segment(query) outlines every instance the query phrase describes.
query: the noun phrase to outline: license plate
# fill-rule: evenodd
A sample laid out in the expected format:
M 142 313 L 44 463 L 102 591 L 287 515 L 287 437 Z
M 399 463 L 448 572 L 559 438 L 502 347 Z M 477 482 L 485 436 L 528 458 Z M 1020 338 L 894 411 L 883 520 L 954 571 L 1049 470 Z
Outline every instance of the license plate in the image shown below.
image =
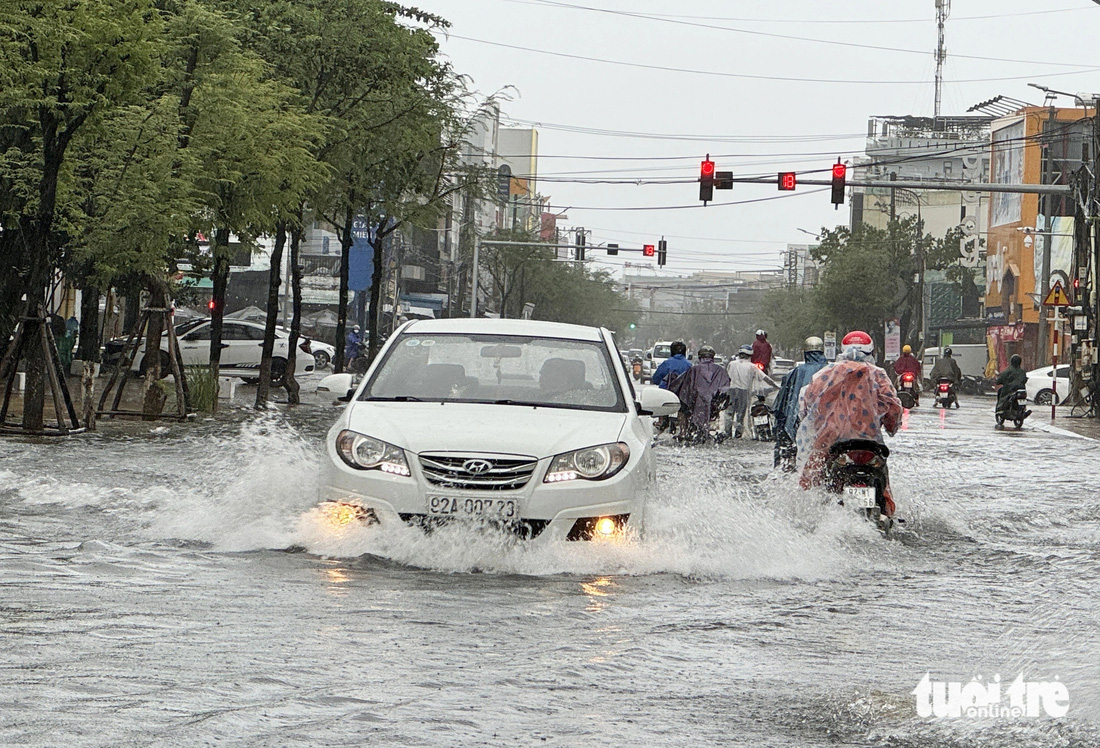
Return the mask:
M 759 416 L 753 416 L 753 423 L 756 425 L 767 425 L 770 421 L 770 417 L 766 415 Z
M 450 516 L 476 518 L 505 519 L 519 519 L 518 501 L 513 498 L 505 499 L 499 498 L 477 497 L 429 496 L 427 502 L 429 516 Z
M 869 509 L 876 507 L 876 492 L 874 487 L 854 486 L 847 486 L 844 490 L 844 500 L 845 506 L 861 509 Z

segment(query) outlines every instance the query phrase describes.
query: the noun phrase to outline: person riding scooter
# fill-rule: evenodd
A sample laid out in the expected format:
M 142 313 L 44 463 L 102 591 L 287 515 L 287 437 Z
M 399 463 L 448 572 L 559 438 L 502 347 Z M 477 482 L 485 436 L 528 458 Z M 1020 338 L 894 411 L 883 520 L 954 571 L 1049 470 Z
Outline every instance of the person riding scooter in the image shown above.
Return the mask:
M 852 331 L 842 341 L 843 350 L 836 363 L 821 370 L 802 391 L 799 409 L 800 422 L 797 433 L 798 462 L 801 467 L 800 486 L 806 489 L 824 484 L 826 460 L 833 445 L 850 440 L 865 440 L 884 444 L 883 431 L 892 436 L 898 431 L 903 408 L 887 373 L 875 365 L 873 340 L 865 331 Z M 884 515 L 892 518 L 895 508 L 886 474 Z
M 746 412 L 749 406 L 751 396 L 757 384 L 765 383 L 773 388 L 779 387 L 772 379 L 765 374 L 761 367 L 751 361 L 753 350 L 751 345 L 742 345 L 737 358 L 728 364 L 727 371 L 729 376 L 730 388 L 729 392 L 730 400 L 726 413 L 726 422 L 723 430 L 726 437 L 741 438 Z
M 962 380 L 962 374 L 957 362 L 953 359 L 951 347 L 943 349 L 943 354 L 936 363 L 930 373 L 929 378 L 934 386 L 942 380 L 947 380 L 949 384 L 949 395 L 945 407 L 949 407 L 953 404 L 958 408 L 957 390 Z
M 671 384 L 669 389 L 679 397 L 682 405 L 680 416 L 684 422 L 681 428 L 681 437 L 690 443 L 700 443 L 706 441 L 712 416 L 712 404 L 717 396 L 724 395 L 729 386 L 730 380 L 725 370 L 714 362 L 715 350 L 708 345 L 704 345 L 697 351 L 697 363 Z
M 919 403 L 921 388 L 921 363 L 912 353 L 911 345 L 905 345 L 902 349 L 902 354 L 893 364 L 895 375 L 895 385 L 899 386 L 903 378 L 907 374 L 911 375 L 912 387 L 912 394 L 915 401 Z
M 824 342 L 820 337 L 812 336 L 804 341 L 804 363 L 794 368 L 783 377 L 773 408 L 776 425 L 775 465 L 779 466 L 785 453 L 792 453 L 799 421 L 798 414 L 800 393 L 818 371 L 827 366 L 828 362 L 824 354 Z M 792 464 L 784 469 L 788 471 L 794 468 Z
M 997 396 L 996 413 L 1004 413 L 1013 401 L 1016 392 L 1020 389 L 1026 389 L 1027 375 L 1022 369 L 1022 359 L 1020 355 L 1015 354 L 1010 357 L 1010 366 L 999 374 L 994 385 L 997 390 Z M 1023 413 L 1025 418 L 1031 414 L 1032 410 L 1027 410 Z

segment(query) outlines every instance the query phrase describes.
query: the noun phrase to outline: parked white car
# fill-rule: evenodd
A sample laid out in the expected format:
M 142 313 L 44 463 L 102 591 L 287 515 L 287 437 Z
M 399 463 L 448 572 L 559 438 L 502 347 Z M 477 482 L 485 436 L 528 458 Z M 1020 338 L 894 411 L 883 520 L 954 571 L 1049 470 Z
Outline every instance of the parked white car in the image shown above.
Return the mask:
M 258 379 L 264 334 L 264 324 L 228 319 L 223 321 L 221 354 L 219 371 L 222 376 L 239 377 L 251 382 Z M 200 319 L 177 325 L 176 330 L 182 360 L 185 366 L 209 366 L 209 351 L 211 335 L 210 319 Z M 276 328 L 272 364 L 272 382 L 280 386 L 285 380 L 289 346 L 289 336 L 287 332 Z M 309 338 L 299 338 L 300 353 L 296 358 L 296 375 L 314 371 L 315 363 Z M 132 362 L 131 371 L 144 375 L 148 362 L 143 346 Z M 170 374 L 167 337 L 162 337 L 160 369 L 162 376 Z
M 338 522 L 356 518 L 372 523 L 405 523 L 427 527 L 453 520 L 481 520 L 523 538 L 583 540 L 614 537 L 639 526 L 646 496 L 655 478 L 652 415 L 672 415 L 680 406 L 675 395 L 648 385 L 636 391 L 626 374 L 610 332 L 606 329 L 524 320 L 447 319 L 410 321 L 389 339 L 329 433 L 321 496 L 326 513 Z
M 1052 366 L 1043 367 L 1027 372 L 1026 390 L 1028 399 L 1033 402 L 1040 405 L 1050 405 L 1053 399 L 1054 389 L 1052 385 L 1056 385 L 1059 402 L 1063 401 L 1069 393 L 1070 381 L 1070 365 L 1058 365 L 1056 376 L 1052 379 Z

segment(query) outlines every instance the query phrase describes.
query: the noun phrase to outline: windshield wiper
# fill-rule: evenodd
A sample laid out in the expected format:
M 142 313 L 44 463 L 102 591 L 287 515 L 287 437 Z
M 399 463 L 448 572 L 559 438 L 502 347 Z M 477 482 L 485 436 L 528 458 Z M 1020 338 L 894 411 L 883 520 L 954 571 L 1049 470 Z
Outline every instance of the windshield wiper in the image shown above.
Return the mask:
M 414 396 L 404 395 L 389 397 L 373 397 L 364 398 L 368 401 L 384 401 L 407 402 L 422 402 L 422 399 Z
M 541 403 L 526 401 L 519 401 L 511 399 L 499 399 L 492 401 L 492 404 L 519 405 L 523 406 L 540 407 Z

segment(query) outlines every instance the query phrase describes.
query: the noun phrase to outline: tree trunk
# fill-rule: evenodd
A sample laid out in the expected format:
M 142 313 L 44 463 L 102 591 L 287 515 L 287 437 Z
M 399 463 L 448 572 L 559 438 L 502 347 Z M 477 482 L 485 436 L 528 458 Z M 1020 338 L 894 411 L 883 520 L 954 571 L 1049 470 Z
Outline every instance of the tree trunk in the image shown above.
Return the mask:
M 160 343 L 164 330 L 165 315 L 157 312 L 151 312 L 148 317 L 148 323 L 146 329 L 145 355 L 146 369 L 144 378 L 142 416 L 143 420 L 156 420 L 163 410 L 165 399 L 165 391 L 160 387 L 161 371 Z M 166 289 L 163 283 L 155 280 L 149 280 L 149 308 L 165 308 L 168 302 Z
M 372 244 L 372 273 L 370 289 L 369 310 L 368 350 L 367 355 L 368 365 L 373 361 L 380 347 L 379 333 L 381 325 L 381 288 L 384 281 L 382 272 L 384 239 L 381 229 L 385 221 L 379 223 L 379 229 L 375 233 L 375 238 Z M 396 314 L 396 307 L 392 312 Z
M 336 359 L 333 370 L 336 374 L 342 372 L 349 356 L 345 350 L 346 340 L 348 300 L 348 292 L 350 265 L 350 250 L 353 240 L 353 224 L 354 216 L 352 207 L 348 207 L 345 212 L 345 218 L 340 237 L 341 247 L 341 254 L 338 305 L 338 315 L 336 333 Z
M 300 405 L 300 386 L 297 382 L 295 377 L 302 313 L 302 300 L 301 283 L 302 275 L 300 261 L 300 242 L 302 234 L 301 228 L 296 227 L 291 230 L 290 243 L 290 259 L 289 263 L 292 289 L 292 315 L 288 343 L 288 359 L 286 379 L 286 387 L 289 405 Z
M 229 229 L 221 227 L 215 230 L 212 252 L 214 259 L 214 263 L 212 275 L 213 287 L 211 317 L 210 366 L 215 382 L 215 389 L 217 392 L 222 344 L 222 336 L 225 300 L 229 273 L 229 260 L 228 245 Z M 213 411 L 217 412 L 217 397 L 214 398 Z
M 271 382 L 271 361 L 273 356 L 276 324 L 279 312 L 279 299 L 281 283 L 281 268 L 287 236 L 287 226 L 285 221 L 280 221 L 277 226 L 274 246 L 270 259 L 269 282 L 264 335 L 255 408 L 261 410 L 267 407 Z
M 100 328 L 99 303 L 101 296 L 99 289 L 88 286 L 82 289 L 81 300 L 79 338 L 77 352 L 77 358 L 86 362 L 98 362 L 100 358 Z

